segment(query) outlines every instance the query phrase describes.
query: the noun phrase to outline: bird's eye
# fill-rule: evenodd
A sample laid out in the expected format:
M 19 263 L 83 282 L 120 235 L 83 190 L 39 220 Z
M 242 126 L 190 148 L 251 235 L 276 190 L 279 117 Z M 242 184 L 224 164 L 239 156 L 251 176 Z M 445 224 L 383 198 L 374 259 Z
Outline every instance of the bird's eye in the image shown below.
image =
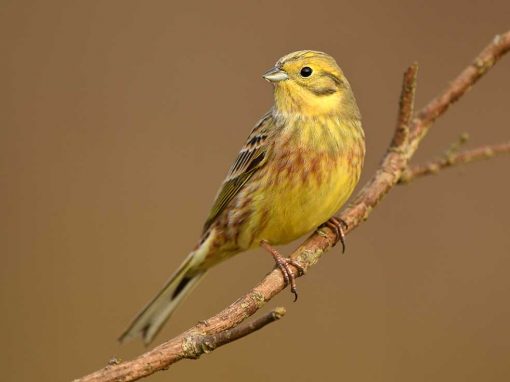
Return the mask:
M 302 77 L 308 77 L 312 74 L 313 70 L 310 67 L 306 66 L 301 69 L 300 73 Z

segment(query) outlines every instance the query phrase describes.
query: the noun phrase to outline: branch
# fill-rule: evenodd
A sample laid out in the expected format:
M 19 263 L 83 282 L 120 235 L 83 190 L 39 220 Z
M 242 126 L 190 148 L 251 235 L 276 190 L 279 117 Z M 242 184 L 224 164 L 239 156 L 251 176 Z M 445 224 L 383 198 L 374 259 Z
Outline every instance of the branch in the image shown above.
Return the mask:
M 203 353 L 207 353 L 212 351 L 219 347 L 239 339 L 248 335 L 283 317 L 286 312 L 285 308 L 279 307 L 261 317 L 248 323 L 215 334 L 207 335 L 198 335 L 195 337 L 188 337 L 188 341 L 183 345 L 183 349 L 186 353 L 186 358 L 198 359 Z
M 495 65 L 500 58 L 510 50 L 510 30 L 500 35 L 496 35 L 491 43 L 483 49 L 473 62 L 458 75 L 443 93 L 435 98 L 419 112 L 417 117 L 413 122 L 414 127 L 408 154 L 409 157 L 415 153 L 419 144 L 437 118 L 444 114 L 450 106 L 458 100 L 483 76 Z
M 441 158 L 436 159 L 424 164 L 414 165 L 405 170 L 400 178 L 399 183 L 406 184 L 421 176 L 435 174 L 444 169 L 450 167 L 488 159 L 501 154 L 510 154 L 510 141 L 501 144 L 487 145 L 472 149 L 466 150 L 448 155 Z
M 396 129 L 391 143 L 390 148 L 398 149 L 406 146 L 409 138 L 409 125 L 414 112 L 414 103 L 416 88 L 416 83 L 418 68 L 418 64 L 414 63 L 404 74 L 399 105 L 399 111 Z
M 367 218 L 373 209 L 399 180 L 423 138 L 435 120 L 446 111 L 448 107 L 462 96 L 471 86 L 493 66 L 500 57 L 510 49 L 510 31 L 498 36 L 484 49 L 471 65 L 462 72 L 441 95 L 433 100 L 412 120 L 417 68 L 416 63 L 408 69 L 404 76 L 397 127 L 394 136 L 378 170 L 372 178 L 363 188 L 348 208 L 340 216 L 349 226 L 346 233 L 354 229 Z M 80 379 L 74 382 L 120 382 L 133 381 L 167 368 L 172 364 L 184 358 L 195 358 L 205 352 L 213 349 L 203 345 L 204 338 L 212 339 L 221 345 L 232 341 L 254 331 L 244 327 L 234 330 L 242 321 L 251 316 L 285 287 L 283 276 L 279 270 L 272 270 L 257 286 L 219 313 L 207 320 L 199 323 L 185 332 L 132 360 L 117 364 L 113 364 Z M 334 246 L 336 235 L 328 228 L 322 228 L 307 239 L 290 257 L 295 260 L 306 270 L 316 263 L 324 252 Z M 293 269 L 294 275 L 299 278 L 297 271 Z M 198 337 L 200 346 L 195 346 Z M 232 335 L 241 331 L 242 335 Z M 257 329 L 264 326 L 260 324 Z

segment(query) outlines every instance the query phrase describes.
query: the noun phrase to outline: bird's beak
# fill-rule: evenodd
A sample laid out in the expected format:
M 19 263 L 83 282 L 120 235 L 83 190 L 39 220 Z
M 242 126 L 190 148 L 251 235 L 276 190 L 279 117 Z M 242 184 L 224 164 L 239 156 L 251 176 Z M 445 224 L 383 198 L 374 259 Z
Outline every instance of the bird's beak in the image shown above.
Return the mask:
M 289 78 L 287 73 L 279 68 L 277 67 L 273 67 L 265 73 L 262 77 L 266 80 L 270 82 L 279 82 L 285 80 Z

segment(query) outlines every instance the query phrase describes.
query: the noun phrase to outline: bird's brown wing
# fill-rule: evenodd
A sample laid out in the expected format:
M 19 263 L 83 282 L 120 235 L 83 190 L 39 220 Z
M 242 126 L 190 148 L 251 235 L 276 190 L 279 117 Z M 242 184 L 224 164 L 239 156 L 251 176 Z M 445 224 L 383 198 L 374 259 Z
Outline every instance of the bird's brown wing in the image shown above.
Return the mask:
M 203 232 L 205 233 L 214 221 L 221 213 L 232 199 L 238 194 L 243 187 L 253 175 L 255 173 L 264 166 L 267 160 L 269 147 L 268 143 L 271 130 L 274 124 L 271 114 L 267 113 L 254 128 L 250 134 L 244 146 L 239 153 L 230 170 L 217 195 L 213 206 L 204 226 Z

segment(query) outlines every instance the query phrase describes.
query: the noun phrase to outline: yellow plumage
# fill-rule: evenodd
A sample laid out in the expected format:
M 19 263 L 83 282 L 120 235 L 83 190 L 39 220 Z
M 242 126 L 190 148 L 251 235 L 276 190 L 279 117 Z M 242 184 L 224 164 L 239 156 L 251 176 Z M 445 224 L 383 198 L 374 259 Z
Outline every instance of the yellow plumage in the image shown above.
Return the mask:
M 200 242 L 154 300 L 142 311 L 120 339 L 140 335 L 149 343 L 183 297 L 196 285 L 207 269 L 225 259 L 245 250 L 258 246 L 263 242 L 268 246 L 288 243 L 311 231 L 329 219 L 346 202 L 359 180 L 365 152 L 364 137 L 359 112 L 349 84 L 334 59 L 324 53 L 312 51 L 298 51 L 282 57 L 264 77 L 274 84 L 275 105 L 254 128 L 224 181 L 206 223 Z M 284 273 L 286 267 L 281 260 L 276 260 Z

